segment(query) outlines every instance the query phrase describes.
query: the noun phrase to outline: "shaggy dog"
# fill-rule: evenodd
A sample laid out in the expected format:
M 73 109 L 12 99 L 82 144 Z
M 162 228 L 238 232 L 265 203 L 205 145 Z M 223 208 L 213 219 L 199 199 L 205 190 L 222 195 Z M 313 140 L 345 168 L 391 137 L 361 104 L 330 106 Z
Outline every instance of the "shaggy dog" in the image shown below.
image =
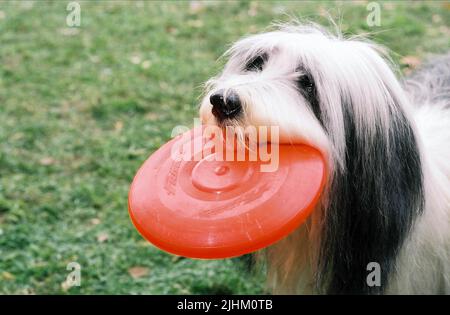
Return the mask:
M 205 97 L 200 108 L 200 116 L 204 124 L 243 126 L 279 126 L 280 141 L 286 143 L 306 143 L 318 149 L 326 156 L 328 171 L 327 185 L 319 203 L 309 220 L 289 236 L 264 250 L 267 266 L 269 283 L 275 293 L 379 294 L 384 293 L 416 294 L 450 293 L 450 56 L 438 59 L 401 84 L 394 74 L 394 68 L 381 47 L 358 38 L 345 39 L 341 36 L 332 35 L 316 26 L 284 25 L 273 31 L 244 38 L 235 43 L 226 54 L 228 61 L 220 74 L 208 82 Z M 377 285 L 370 285 L 368 279 L 372 266 L 380 266 L 380 279 Z

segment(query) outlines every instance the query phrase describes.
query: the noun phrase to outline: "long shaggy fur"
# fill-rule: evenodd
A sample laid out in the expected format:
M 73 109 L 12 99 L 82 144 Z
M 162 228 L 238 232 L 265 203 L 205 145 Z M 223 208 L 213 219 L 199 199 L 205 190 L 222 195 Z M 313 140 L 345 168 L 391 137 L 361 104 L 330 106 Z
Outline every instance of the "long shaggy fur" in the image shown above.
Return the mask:
M 217 90 L 232 91 L 238 94 L 243 105 L 243 114 L 226 122 L 233 125 L 280 126 L 280 142 L 291 143 L 307 143 L 322 151 L 328 162 L 328 177 L 326 191 L 309 221 L 292 234 L 265 250 L 264 256 L 267 260 L 269 282 L 275 293 L 349 293 L 368 294 L 391 293 L 450 293 L 450 56 L 444 57 L 425 67 L 402 85 L 394 74 L 395 69 L 382 48 L 372 43 L 355 38 L 345 39 L 331 34 L 315 26 L 288 25 L 271 32 L 251 36 L 236 42 L 226 54 L 229 59 L 222 73 L 208 82 L 206 96 L 200 108 L 201 120 L 207 124 L 219 124 L 211 113 L 210 94 Z M 381 286 L 368 286 L 366 279 L 368 274 L 367 265 L 376 261 L 381 267 Z M 251 67 L 257 57 L 261 66 L 258 70 Z

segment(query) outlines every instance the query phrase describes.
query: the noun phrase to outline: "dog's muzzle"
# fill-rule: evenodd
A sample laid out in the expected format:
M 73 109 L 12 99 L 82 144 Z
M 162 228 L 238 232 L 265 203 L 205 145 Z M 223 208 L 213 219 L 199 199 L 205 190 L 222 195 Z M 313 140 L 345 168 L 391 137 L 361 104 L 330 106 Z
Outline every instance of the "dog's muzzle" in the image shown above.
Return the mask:
M 232 91 L 228 91 L 226 97 L 224 97 L 224 90 L 220 90 L 210 95 L 210 102 L 212 105 L 212 113 L 216 118 L 219 122 L 236 117 L 242 110 L 241 102 L 238 95 Z

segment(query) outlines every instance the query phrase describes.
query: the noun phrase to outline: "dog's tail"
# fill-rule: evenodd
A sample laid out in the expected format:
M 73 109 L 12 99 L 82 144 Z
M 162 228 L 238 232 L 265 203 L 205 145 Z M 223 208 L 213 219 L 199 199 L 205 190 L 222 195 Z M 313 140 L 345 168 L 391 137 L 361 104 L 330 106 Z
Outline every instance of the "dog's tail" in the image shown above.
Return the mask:
M 446 55 L 439 57 L 433 59 L 422 67 L 406 80 L 405 84 L 405 88 L 411 97 L 414 104 L 421 106 L 424 105 L 439 104 L 450 110 L 450 52 Z

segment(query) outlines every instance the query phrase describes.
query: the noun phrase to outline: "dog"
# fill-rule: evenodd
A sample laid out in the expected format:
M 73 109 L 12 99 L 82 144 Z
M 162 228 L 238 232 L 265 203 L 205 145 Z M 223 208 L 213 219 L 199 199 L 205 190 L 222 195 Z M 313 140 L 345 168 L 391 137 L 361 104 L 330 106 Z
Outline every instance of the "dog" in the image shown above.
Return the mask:
M 312 24 L 278 25 L 274 30 L 246 37 L 236 42 L 225 54 L 227 61 L 222 72 L 207 82 L 199 110 L 201 123 L 220 126 L 279 126 L 279 142 L 284 143 L 301 143 L 310 145 L 321 151 L 327 163 L 327 184 L 318 204 L 309 219 L 290 235 L 259 253 L 265 260 L 269 287 L 276 294 L 423 294 L 450 293 L 450 55 L 439 58 L 406 80 L 399 80 L 396 75 L 398 71 L 383 47 L 359 37 L 345 38 Z M 379 282 L 374 284 L 367 281 L 373 266 L 379 266 Z

